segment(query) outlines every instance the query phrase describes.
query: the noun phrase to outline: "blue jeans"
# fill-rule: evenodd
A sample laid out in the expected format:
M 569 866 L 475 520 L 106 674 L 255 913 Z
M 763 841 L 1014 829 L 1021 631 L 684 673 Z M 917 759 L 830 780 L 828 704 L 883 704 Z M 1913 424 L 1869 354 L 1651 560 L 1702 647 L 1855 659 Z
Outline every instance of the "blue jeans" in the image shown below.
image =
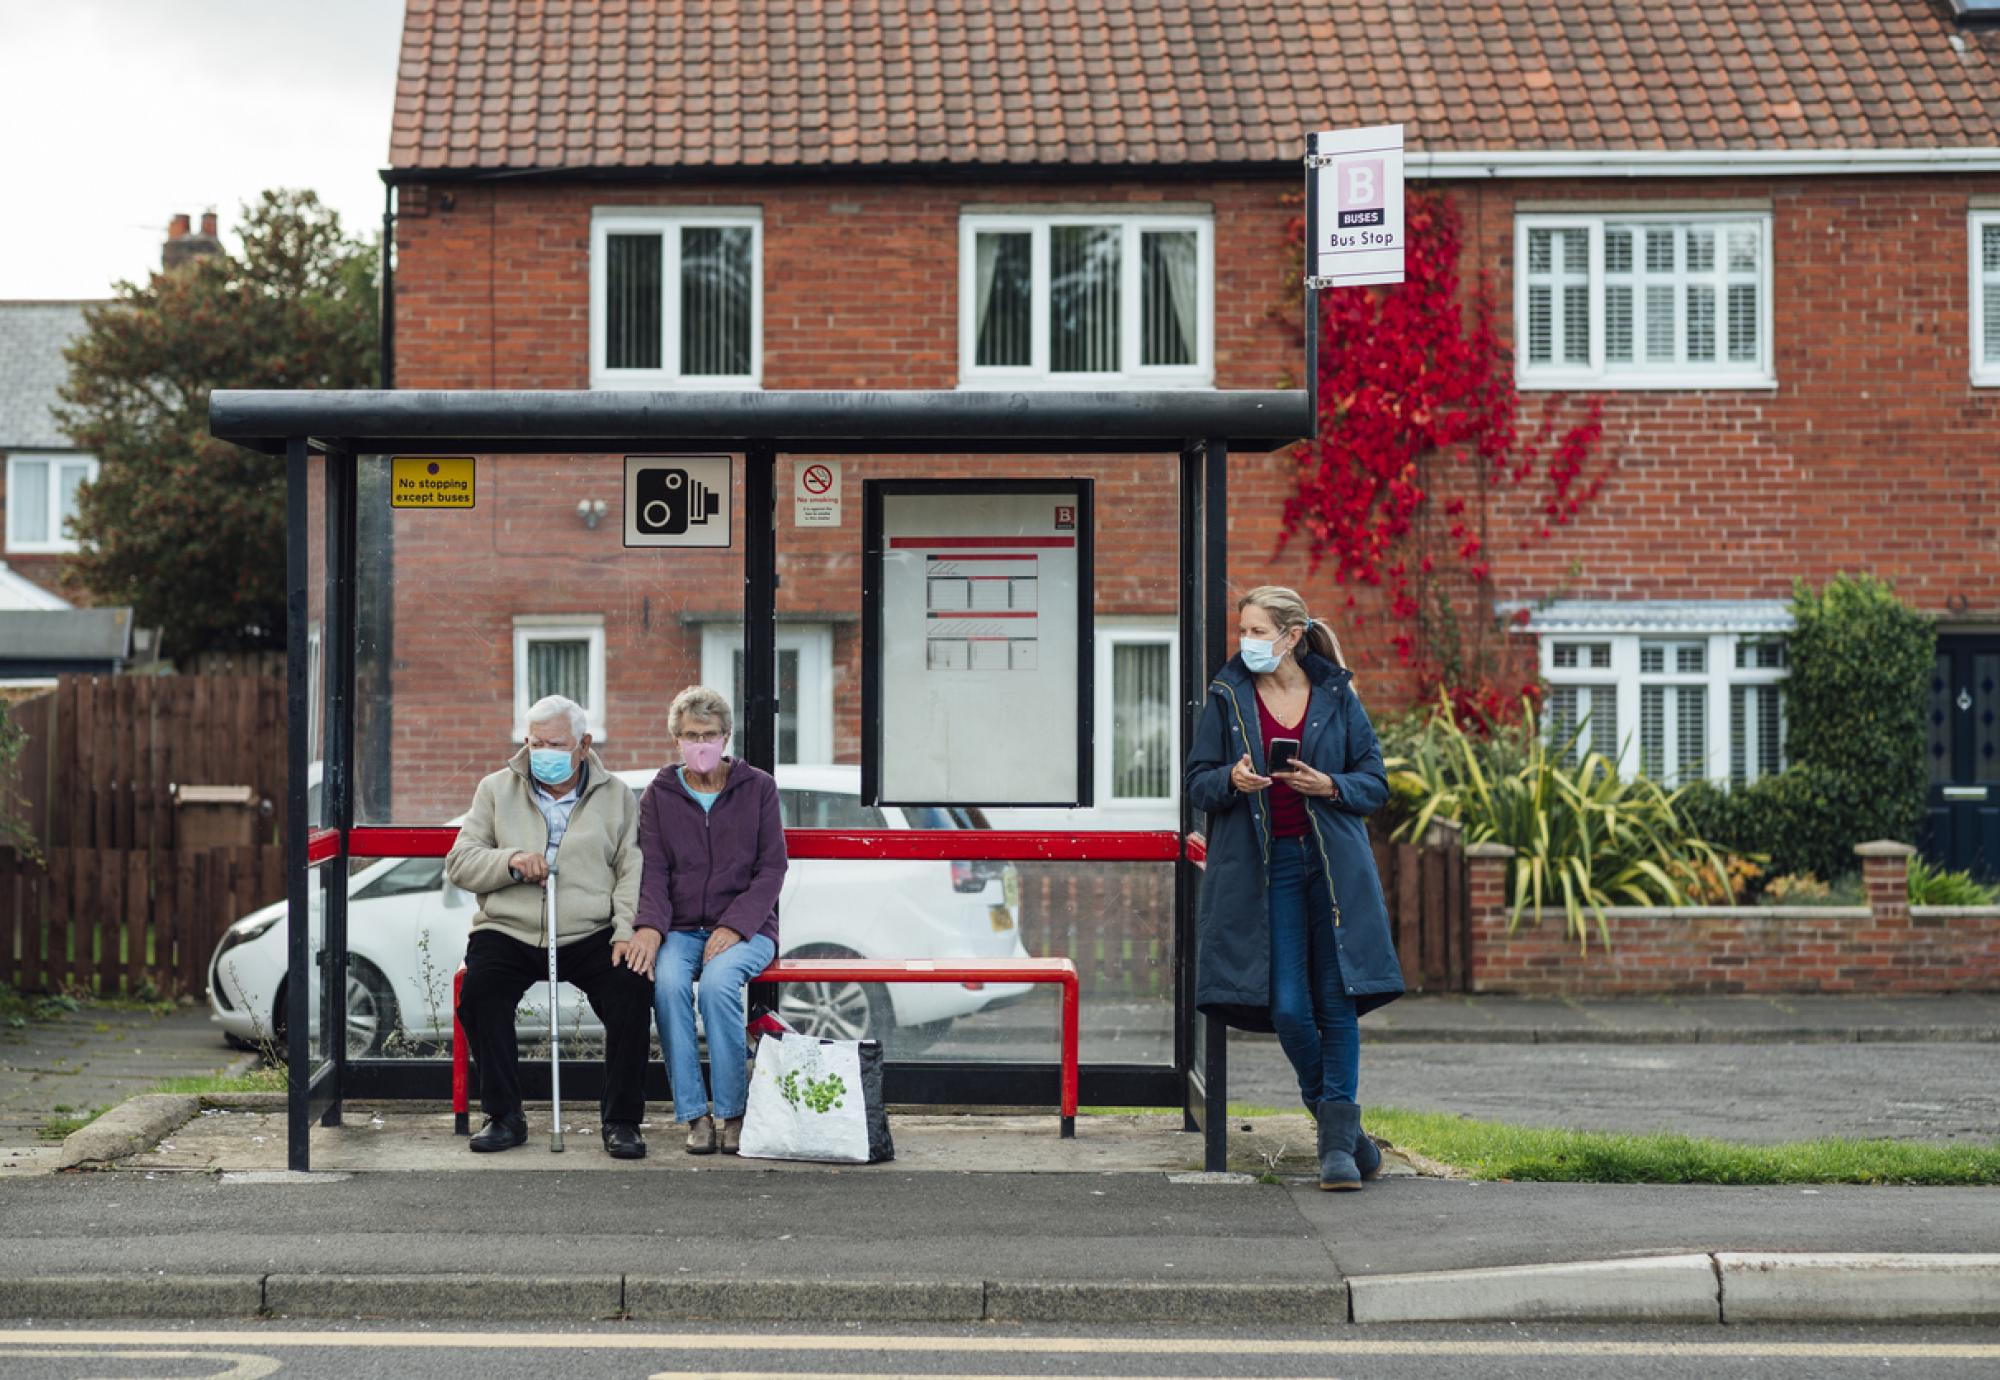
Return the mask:
M 745 985 L 773 961 L 776 944 L 764 935 L 737 942 L 704 968 L 702 956 L 712 929 L 670 931 L 656 961 L 654 1002 L 657 1024 L 671 1079 L 675 1120 L 688 1123 L 708 1114 L 724 1120 L 743 1116 L 747 1098 Z M 708 1045 L 713 1104 L 703 1083 L 696 1029 L 697 1006 Z
M 1268 878 L 1271 967 L 1271 1015 L 1281 1046 L 1298 1074 L 1302 1099 L 1309 1103 L 1357 1100 L 1359 1051 L 1357 1015 L 1353 999 L 1346 993 L 1332 930 L 1332 900 L 1316 846 L 1310 836 L 1273 839 Z

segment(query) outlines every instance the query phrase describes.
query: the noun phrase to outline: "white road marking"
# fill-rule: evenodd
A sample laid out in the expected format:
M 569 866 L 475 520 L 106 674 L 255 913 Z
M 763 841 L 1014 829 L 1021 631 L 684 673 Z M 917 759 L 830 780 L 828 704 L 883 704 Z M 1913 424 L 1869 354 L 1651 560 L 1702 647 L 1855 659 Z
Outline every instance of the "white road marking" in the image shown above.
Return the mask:
M 277 1358 L 241 1354 L 190 1350 L 130 1349 L 109 1350 L 95 1349 L 18 1349 L 10 1346 L 0 1352 L 0 1358 L 40 1358 L 47 1359 L 105 1357 L 119 1360 L 158 1359 L 225 1361 L 229 1368 L 193 1380 L 262 1380 L 278 1371 L 282 1364 Z M 154 1380 L 154 1377 L 91 1377 L 90 1380 Z
M 1379 1338 L 1267 1339 L 1181 1335 L 1145 1337 L 1015 1337 L 879 1336 L 866 1333 L 781 1335 L 684 1332 L 629 1333 L 355 1332 L 249 1330 L 186 1332 L 147 1330 L 0 1330 L 0 1357 L 14 1346 L 161 1346 L 230 1347 L 252 1342 L 261 1349 L 293 1348 L 527 1350 L 552 1351 L 702 1349 L 707 1352 L 935 1352 L 972 1354 L 1015 1353 L 1095 1355 L 1215 1356 L 1218 1349 L 1238 1355 L 1343 1357 L 1414 1356 L 1877 1359 L 2000 1360 L 2000 1343 L 1916 1343 L 1731 1341 L 1693 1342 L 1595 1340 L 1448 1340 Z

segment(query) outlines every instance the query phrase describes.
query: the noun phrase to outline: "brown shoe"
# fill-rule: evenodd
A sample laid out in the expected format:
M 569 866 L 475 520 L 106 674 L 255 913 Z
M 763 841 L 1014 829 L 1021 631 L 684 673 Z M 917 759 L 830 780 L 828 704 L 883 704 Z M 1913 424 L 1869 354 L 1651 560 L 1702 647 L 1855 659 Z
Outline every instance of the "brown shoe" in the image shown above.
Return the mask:
M 725 1154 L 734 1155 L 739 1153 L 742 1131 L 743 1117 L 734 1117 L 720 1122 L 717 1140 L 720 1151 Z
M 687 1153 L 695 1155 L 707 1155 L 717 1153 L 716 1126 L 713 1117 L 704 1115 L 688 1123 Z

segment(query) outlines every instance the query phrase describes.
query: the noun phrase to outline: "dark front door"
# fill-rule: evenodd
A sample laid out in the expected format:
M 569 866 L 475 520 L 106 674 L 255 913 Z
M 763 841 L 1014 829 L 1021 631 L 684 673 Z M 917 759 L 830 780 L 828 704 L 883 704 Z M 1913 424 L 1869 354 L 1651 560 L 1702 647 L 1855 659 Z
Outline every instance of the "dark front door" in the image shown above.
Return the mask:
M 2000 874 L 2000 635 L 1940 635 L 1932 684 L 1929 743 L 1930 797 L 1923 851 L 1932 862 L 1990 878 Z

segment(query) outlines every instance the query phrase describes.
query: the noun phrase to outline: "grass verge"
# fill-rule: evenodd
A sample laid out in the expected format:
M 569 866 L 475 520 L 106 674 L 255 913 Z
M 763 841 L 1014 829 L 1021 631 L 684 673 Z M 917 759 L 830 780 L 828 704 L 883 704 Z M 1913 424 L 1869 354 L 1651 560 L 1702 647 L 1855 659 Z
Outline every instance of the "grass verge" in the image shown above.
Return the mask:
M 1891 1140 L 1824 1139 L 1774 1144 L 1750 1144 L 1664 1133 L 1616 1134 L 1470 1120 L 1449 1114 L 1370 1108 L 1365 1117 L 1368 1130 L 1380 1139 L 1443 1163 L 1473 1179 L 1558 1182 L 1677 1184 L 1847 1184 L 1961 1186 L 2000 1184 L 2000 1145 L 1949 1145 Z
M 147 1090 L 152 1093 L 189 1094 L 280 1092 L 287 1088 L 286 1070 L 281 1067 L 262 1065 L 240 1075 L 208 1075 L 174 1078 L 161 1081 Z
M 1750 1144 L 1664 1133 L 1620 1134 L 1480 1121 L 1447 1114 L 1368 1106 L 1364 1115 L 1365 1128 L 1377 1139 L 1442 1164 L 1470 1179 L 1586 1183 L 1753 1185 L 1764 1184 L 1834 1184 L 1964 1186 L 2000 1185 L 2000 1145 L 1949 1145 L 1891 1140 L 1826 1139 L 1774 1144 Z M 1179 1109 L 1130 1107 L 1080 1108 L 1084 1114 L 1165 1113 Z M 1231 1118 L 1273 1115 L 1272 1109 L 1231 1103 Z

